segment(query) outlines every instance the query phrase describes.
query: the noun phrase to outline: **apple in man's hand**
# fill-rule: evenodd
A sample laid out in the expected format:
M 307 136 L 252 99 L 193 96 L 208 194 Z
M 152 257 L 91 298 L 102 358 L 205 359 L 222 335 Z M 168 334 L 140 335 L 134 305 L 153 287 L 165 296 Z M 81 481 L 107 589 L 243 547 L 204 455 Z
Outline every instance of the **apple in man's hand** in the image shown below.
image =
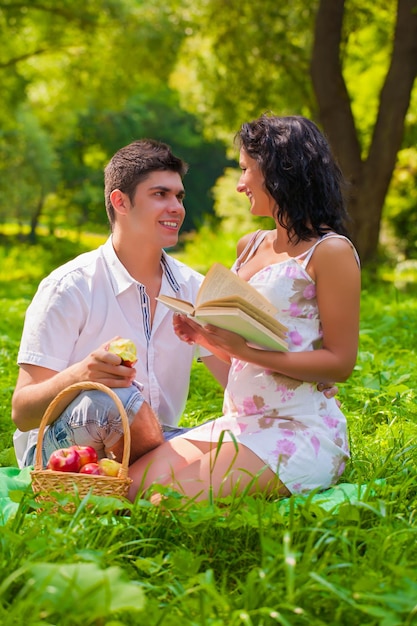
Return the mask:
M 113 459 L 107 458 L 101 458 L 98 462 L 102 475 L 108 476 L 117 477 L 121 466 L 121 463 Z
M 70 447 L 70 449 L 74 449 L 78 452 L 80 459 L 80 467 L 81 467 L 89 463 L 97 463 L 98 458 L 96 450 L 90 446 L 81 446 L 75 445 Z
M 121 364 L 128 367 L 133 367 L 137 360 L 137 352 L 135 344 L 129 339 L 120 338 L 115 340 L 111 341 L 108 347 L 108 351 L 115 354 L 121 358 L 122 362 Z
M 54 471 L 71 472 L 78 472 L 80 468 L 80 455 L 74 447 L 70 447 L 56 450 L 52 452 L 50 456 L 47 464 L 47 468 Z
M 102 472 L 100 467 L 98 463 L 96 462 L 91 462 L 82 466 L 78 473 L 82 474 L 97 475 L 102 475 Z

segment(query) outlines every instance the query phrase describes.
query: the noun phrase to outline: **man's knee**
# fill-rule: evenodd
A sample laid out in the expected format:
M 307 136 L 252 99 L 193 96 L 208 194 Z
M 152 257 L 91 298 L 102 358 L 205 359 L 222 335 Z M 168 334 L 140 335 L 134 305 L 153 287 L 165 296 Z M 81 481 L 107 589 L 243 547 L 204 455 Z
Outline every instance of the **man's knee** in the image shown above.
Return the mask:
M 104 450 L 110 448 L 123 436 L 124 430 L 120 412 L 113 399 L 107 394 L 97 390 L 83 392 L 72 401 L 63 414 L 67 420 L 74 437 L 75 443 L 79 445 L 92 445 L 97 449 L 101 449 L 104 456 Z M 138 389 L 132 386 L 126 389 L 113 389 L 123 405 L 129 422 L 129 427 L 133 423 L 144 402 L 144 398 Z
M 143 455 L 164 443 L 164 438 L 162 428 L 158 418 L 147 402 L 144 402 L 138 411 L 130 427 L 131 437 L 131 463 Z

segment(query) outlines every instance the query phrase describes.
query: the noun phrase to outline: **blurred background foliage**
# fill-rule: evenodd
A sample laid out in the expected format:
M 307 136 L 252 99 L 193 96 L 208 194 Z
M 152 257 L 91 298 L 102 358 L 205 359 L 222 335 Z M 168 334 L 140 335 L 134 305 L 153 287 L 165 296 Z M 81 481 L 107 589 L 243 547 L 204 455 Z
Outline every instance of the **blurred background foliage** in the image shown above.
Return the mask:
M 41 226 L 51 235 L 64 228 L 107 233 L 107 223 L 103 199 L 103 167 L 115 151 L 136 138 L 151 137 L 165 141 L 191 165 L 185 181 L 187 218 L 183 228 L 183 242 L 195 236 L 205 239 L 223 232 L 238 235 L 254 227 L 249 214 L 246 200 L 234 192 L 239 175 L 233 138 L 241 123 L 269 110 L 277 114 L 301 114 L 311 117 L 324 129 L 353 189 L 354 238 L 366 263 L 382 257 L 396 263 L 417 258 L 417 148 L 417 91 L 414 80 L 417 70 L 417 18 L 415 0 L 290 0 L 264 0 L 261 6 L 248 0 L 86 0 L 34 0 L 16 3 L 11 0 L 0 0 L 0 73 L 2 89 L 0 104 L 0 231 L 13 222 L 33 243 Z

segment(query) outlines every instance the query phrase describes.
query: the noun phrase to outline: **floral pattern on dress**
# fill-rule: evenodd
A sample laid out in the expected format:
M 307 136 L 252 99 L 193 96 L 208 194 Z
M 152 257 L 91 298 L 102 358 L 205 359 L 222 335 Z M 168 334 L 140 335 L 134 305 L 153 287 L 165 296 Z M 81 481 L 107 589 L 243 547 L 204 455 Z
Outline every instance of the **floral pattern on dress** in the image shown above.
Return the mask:
M 253 395 L 253 396 L 245 398 L 243 401 L 243 410 L 244 414 L 249 415 L 253 415 L 258 413 L 263 410 L 266 406 L 264 400 L 261 396 L 257 395 Z
M 258 417 L 258 424 L 261 429 L 267 429 L 276 426 L 276 422 L 279 417 L 279 413 L 277 409 L 274 409 L 273 411 L 260 417 Z
M 296 451 L 297 447 L 294 441 L 284 438 L 285 439 L 280 439 L 276 442 L 275 455 L 278 461 L 277 467 L 286 466 L 293 455 Z
M 288 391 L 294 391 L 304 383 L 295 379 L 290 378 L 284 375 L 277 372 L 273 372 L 269 370 L 267 370 L 269 374 L 276 384 L 276 389 L 278 390 L 284 386 Z
M 278 423 L 278 428 L 285 430 L 287 432 L 299 432 L 307 430 L 307 426 L 301 422 L 297 420 L 293 419 L 289 420 L 281 420 L 279 424 Z

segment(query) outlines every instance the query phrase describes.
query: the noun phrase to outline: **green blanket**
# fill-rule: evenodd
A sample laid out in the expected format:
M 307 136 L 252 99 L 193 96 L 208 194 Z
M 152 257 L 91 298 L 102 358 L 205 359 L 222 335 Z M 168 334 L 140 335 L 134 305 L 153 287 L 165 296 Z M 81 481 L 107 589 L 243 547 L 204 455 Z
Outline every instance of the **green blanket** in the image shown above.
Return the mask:
M 4 524 L 16 511 L 19 505 L 18 498 L 14 499 L 13 496 L 13 491 L 25 491 L 31 483 L 31 479 L 30 472 L 33 467 L 28 467 L 21 470 L 16 467 L 0 467 L 0 524 Z

